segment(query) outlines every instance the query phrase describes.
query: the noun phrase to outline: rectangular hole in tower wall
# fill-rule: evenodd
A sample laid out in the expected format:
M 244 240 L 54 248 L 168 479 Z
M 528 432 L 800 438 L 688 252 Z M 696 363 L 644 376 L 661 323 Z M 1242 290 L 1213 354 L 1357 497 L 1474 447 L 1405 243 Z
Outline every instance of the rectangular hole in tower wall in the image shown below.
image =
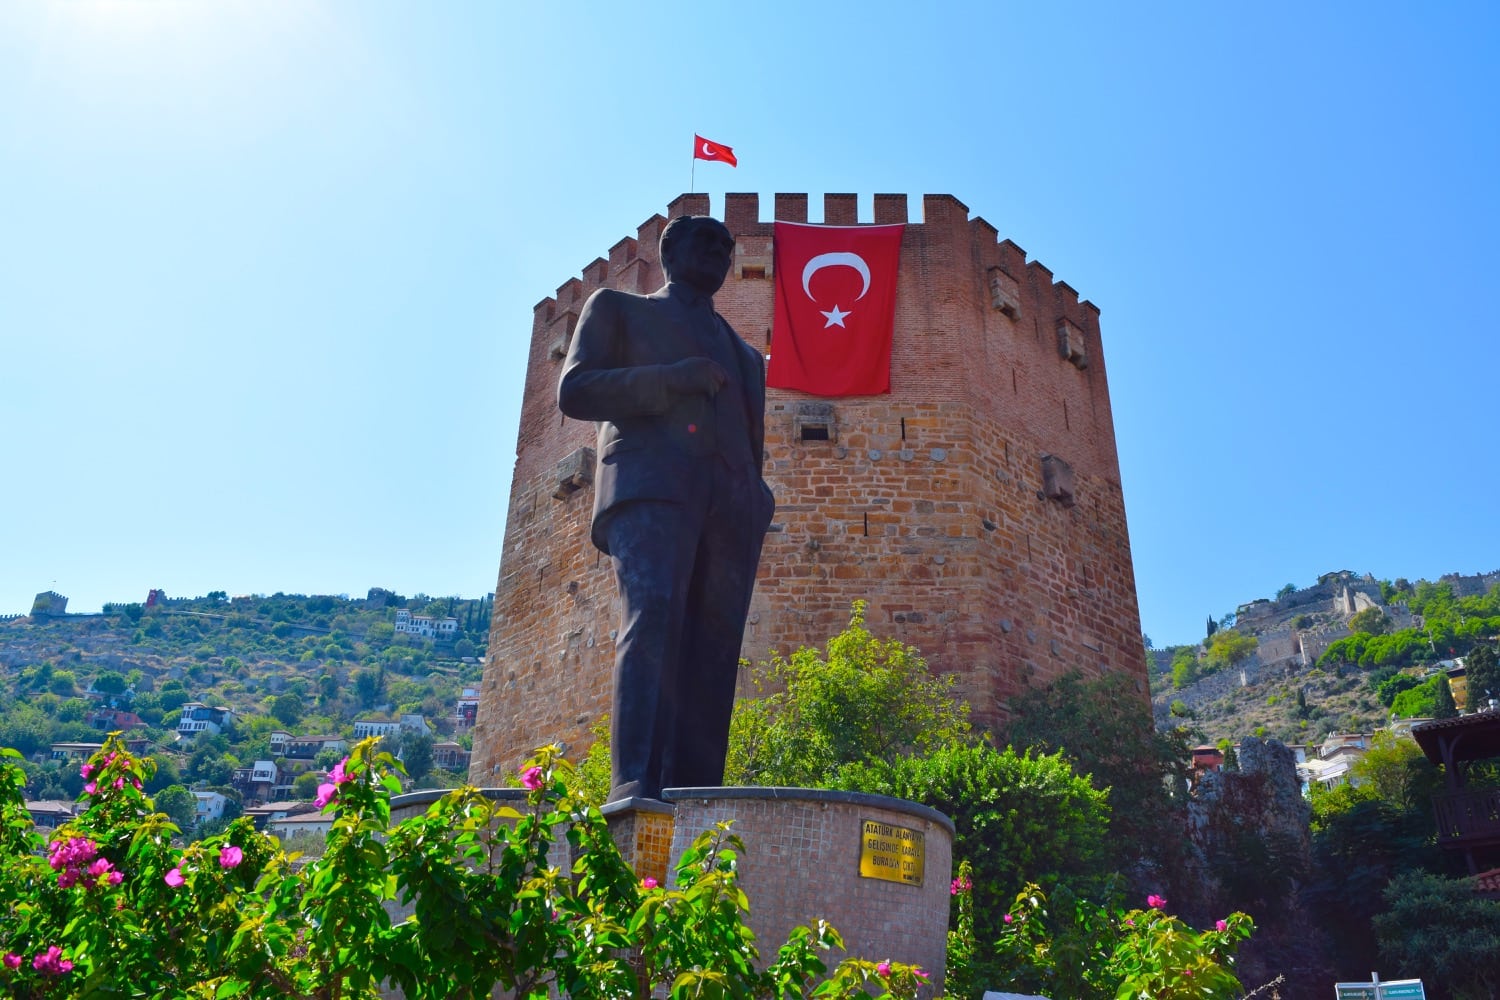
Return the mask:
M 906 422 L 904 417 L 900 419 L 900 426 L 901 438 L 904 442 L 906 439 Z
M 800 430 L 800 440 L 805 441 L 827 441 L 830 439 L 829 428 L 825 425 L 803 425 Z
M 863 532 L 864 536 L 868 537 L 869 533 L 868 526 L 868 513 L 863 514 Z
M 1012 367 L 1011 372 L 1013 393 L 1018 393 L 1018 388 L 1016 372 L 1014 367 Z
M 1065 430 L 1070 430 L 1069 412 L 1067 403 L 1064 400 L 1063 405 L 1063 413 L 1065 421 Z

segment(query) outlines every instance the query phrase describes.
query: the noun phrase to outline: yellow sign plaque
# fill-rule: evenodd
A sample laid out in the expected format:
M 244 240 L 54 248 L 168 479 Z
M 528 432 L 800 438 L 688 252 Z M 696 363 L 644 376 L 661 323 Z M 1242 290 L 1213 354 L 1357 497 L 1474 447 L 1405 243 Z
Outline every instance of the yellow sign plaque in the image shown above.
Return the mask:
M 881 879 L 920 887 L 923 883 L 925 868 L 925 836 L 923 832 L 873 820 L 864 820 L 862 826 L 859 873 L 861 877 Z

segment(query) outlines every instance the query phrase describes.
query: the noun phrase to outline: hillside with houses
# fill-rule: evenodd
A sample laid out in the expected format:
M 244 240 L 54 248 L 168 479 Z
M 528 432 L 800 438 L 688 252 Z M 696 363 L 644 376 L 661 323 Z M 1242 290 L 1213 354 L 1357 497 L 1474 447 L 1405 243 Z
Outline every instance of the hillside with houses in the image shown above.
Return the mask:
M 131 751 L 151 757 L 157 771 L 149 789 L 182 829 L 206 836 L 242 813 L 284 837 L 321 832 L 311 801 L 330 770 L 356 740 L 375 736 L 405 764 L 410 787 L 450 787 L 466 777 L 491 599 L 406 597 L 375 587 L 364 598 L 275 594 L 231 597 L 223 592 L 177 600 L 153 589 L 141 603 L 108 604 L 100 615 L 68 614 L 65 595 L 40 593 L 29 615 L 0 619 L 0 745 L 18 749 L 26 758 L 28 805 L 40 825 L 54 825 L 70 816 L 85 780 L 78 770 L 111 732 L 119 732 Z
M 1345 571 L 1324 574 L 1314 585 L 1299 589 L 1289 585 L 1275 596 L 1242 604 L 1234 614 L 1208 621 L 1204 643 L 1151 651 L 1153 706 L 1159 726 L 1185 725 L 1204 740 L 1193 761 L 1198 769 L 1213 768 L 1245 737 L 1277 738 L 1292 748 L 1304 788 L 1334 788 L 1348 781 L 1351 767 L 1384 733 L 1386 738 L 1410 738 L 1414 725 L 1488 709 L 1500 702 L 1500 677 L 1485 669 L 1477 679 L 1470 672 L 1471 653 L 1500 640 L 1500 573 L 1444 576 L 1437 581 L 1384 580 Z

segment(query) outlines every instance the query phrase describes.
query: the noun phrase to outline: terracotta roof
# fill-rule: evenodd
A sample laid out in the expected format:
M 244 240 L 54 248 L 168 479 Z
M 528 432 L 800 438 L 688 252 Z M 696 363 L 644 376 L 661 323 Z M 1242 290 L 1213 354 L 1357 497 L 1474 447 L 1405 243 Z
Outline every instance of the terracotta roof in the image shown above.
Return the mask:
M 1475 891 L 1488 894 L 1500 894 L 1500 867 L 1474 875 L 1473 878 L 1475 882 Z

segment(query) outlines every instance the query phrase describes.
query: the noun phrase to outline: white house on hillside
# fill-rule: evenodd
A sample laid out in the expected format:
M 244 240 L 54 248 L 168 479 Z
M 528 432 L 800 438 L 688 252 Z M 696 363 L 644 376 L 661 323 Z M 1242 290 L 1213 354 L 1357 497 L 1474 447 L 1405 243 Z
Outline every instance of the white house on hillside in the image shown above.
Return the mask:
M 207 821 L 218 819 L 222 816 L 225 804 L 229 801 L 222 793 L 202 791 L 191 792 L 196 800 L 196 822 L 200 825 Z
M 354 735 L 357 740 L 371 737 L 386 737 L 402 731 L 411 732 L 423 735 L 431 735 L 433 731 L 420 714 L 403 714 L 399 719 L 395 720 L 367 718 L 354 720 Z
M 182 705 L 181 714 L 176 730 L 179 740 L 191 740 L 201 733 L 219 734 L 232 722 L 233 712 L 225 707 L 210 707 L 202 703 L 189 702 Z
M 456 618 L 449 617 L 438 619 L 423 615 L 412 615 L 407 609 L 398 609 L 394 625 L 396 633 L 402 633 L 430 639 L 443 640 L 451 640 L 458 634 L 458 622 Z

